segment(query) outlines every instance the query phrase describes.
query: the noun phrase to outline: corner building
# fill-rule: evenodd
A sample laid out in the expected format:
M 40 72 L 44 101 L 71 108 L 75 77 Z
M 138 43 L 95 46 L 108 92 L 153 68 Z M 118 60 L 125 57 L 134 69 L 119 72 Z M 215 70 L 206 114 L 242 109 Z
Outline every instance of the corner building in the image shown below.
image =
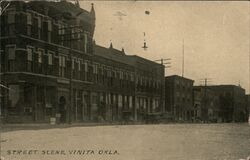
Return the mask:
M 106 48 L 96 45 L 93 40 L 93 36 L 95 27 L 95 13 L 93 5 L 90 11 L 82 10 L 78 4 L 69 3 L 65 1 L 57 2 L 35 1 L 31 2 L 13 1 L 9 7 L 1 16 L 1 109 L 1 114 L 6 123 L 48 122 L 53 118 L 58 118 L 61 123 L 71 122 L 120 121 L 128 120 L 135 121 L 140 120 L 140 106 L 144 106 L 145 114 L 163 111 L 163 96 L 164 66 L 142 58 L 137 56 L 130 56 L 125 54 L 124 50 L 120 51 L 112 47 Z M 155 70 L 147 71 L 147 68 L 154 68 Z M 141 62 L 145 71 L 141 71 Z M 152 71 L 158 76 L 151 76 Z M 143 103 L 140 98 L 144 98 Z

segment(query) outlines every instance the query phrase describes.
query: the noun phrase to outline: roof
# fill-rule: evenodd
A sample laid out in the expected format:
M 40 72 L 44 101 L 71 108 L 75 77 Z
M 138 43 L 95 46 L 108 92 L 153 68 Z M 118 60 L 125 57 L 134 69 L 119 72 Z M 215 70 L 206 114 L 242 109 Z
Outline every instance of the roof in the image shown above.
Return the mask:
M 94 55 L 95 55 L 105 58 L 113 60 L 119 62 L 124 63 L 130 65 L 132 65 L 132 62 L 130 58 L 123 52 L 113 48 L 107 48 L 97 45 L 95 45 L 94 48 Z
M 78 7 L 72 3 L 64 1 L 57 2 L 51 1 L 31 1 L 27 3 L 28 7 L 30 7 L 33 9 L 34 9 L 39 12 L 44 12 L 44 7 L 50 7 L 49 12 L 48 14 L 52 16 L 54 15 L 54 16 L 58 15 L 62 15 L 62 13 L 68 13 L 72 16 L 79 14 L 79 18 L 85 21 L 89 21 L 91 20 L 91 16 L 90 12 L 87 11 L 79 7 Z M 81 14 L 78 13 L 82 12 L 81 13 Z
M 130 58 L 136 61 L 144 62 L 145 63 L 154 65 L 163 66 L 163 65 L 158 63 L 154 61 L 149 60 L 145 58 L 135 55 L 129 55 Z
M 166 76 L 165 79 L 176 79 L 174 78 L 186 80 L 194 82 L 194 80 L 184 77 L 177 75 L 172 75 L 170 76 Z

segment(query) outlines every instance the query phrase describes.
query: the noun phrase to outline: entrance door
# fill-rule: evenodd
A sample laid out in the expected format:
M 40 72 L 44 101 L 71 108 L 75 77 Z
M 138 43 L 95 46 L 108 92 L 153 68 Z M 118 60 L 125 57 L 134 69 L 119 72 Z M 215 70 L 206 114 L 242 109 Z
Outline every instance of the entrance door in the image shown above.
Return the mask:
M 66 121 L 66 109 L 65 104 L 66 106 L 66 101 L 65 97 L 61 96 L 63 97 L 60 97 L 59 102 L 59 110 L 60 116 L 61 114 L 60 121 L 61 123 L 65 123 Z

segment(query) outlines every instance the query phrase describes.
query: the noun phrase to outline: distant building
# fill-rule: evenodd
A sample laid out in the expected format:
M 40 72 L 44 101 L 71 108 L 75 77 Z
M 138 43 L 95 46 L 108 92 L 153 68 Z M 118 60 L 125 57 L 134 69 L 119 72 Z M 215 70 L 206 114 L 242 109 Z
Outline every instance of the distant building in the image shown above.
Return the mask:
M 126 55 L 124 50 L 119 51 L 111 46 L 107 48 L 96 45 L 93 40 L 93 36 L 95 27 L 95 12 L 93 4 L 90 11 L 83 10 L 76 4 L 64 1 L 57 2 L 47 1 L 32 1 L 28 2 L 20 1 L 12 1 L 11 4 L 1 17 L 1 84 L 8 87 L 10 89 L 1 89 L 1 112 L 6 122 L 48 122 L 53 118 L 57 118 L 63 123 L 67 122 L 120 121 L 126 120 L 131 121 L 143 120 L 147 114 L 160 112 L 164 111 L 164 66 L 137 56 L 130 56 Z
M 246 94 L 248 95 L 245 95 L 245 99 L 246 103 L 245 101 L 246 106 L 247 107 L 245 107 L 249 116 L 250 116 L 250 94 Z
M 175 120 L 192 120 L 194 116 L 194 109 L 192 100 L 193 98 L 192 93 L 193 95 L 193 85 L 194 81 L 190 79 L 176 75 L 172 75 L 174 76 L 169 76 L 165 77 L 165 97 L 166 111 L 171 113 L 174 117 Z
M 223 122 L 233 122 L 233 121 L 237 122 L 241 122 L 246 121 L 247 117 L 247 111 L 245 107 L 245 89 L 241 88 L 240 86 L 232 85 L 216 85 L 214 86 L 208 86 L 208 88 L 212 90 L 216 93 L 219 98 L 220 112 L 220 116 Z
M 221 121 L 219 115 L 220 115 L 219 100 L 218 96 L 217 95 L 214 91 L 210 89 L 206 86 L 194 86 L 193 89 L 193 104 L 195 112 L 194 111 L 195 119 L 200 120 L 201 120 L 204 122 L 216 122 Z

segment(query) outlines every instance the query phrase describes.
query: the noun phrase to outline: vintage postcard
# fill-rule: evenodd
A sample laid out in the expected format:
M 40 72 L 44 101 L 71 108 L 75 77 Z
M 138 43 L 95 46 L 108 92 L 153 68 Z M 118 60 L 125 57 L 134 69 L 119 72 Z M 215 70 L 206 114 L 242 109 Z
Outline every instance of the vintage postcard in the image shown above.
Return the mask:
M 16 0 L 0 0 L 0 160 L 250 160 L 250 24 L 250 1 L 139 1 L 133 0 L 121 1 L 50 0 L 44 1 Z

